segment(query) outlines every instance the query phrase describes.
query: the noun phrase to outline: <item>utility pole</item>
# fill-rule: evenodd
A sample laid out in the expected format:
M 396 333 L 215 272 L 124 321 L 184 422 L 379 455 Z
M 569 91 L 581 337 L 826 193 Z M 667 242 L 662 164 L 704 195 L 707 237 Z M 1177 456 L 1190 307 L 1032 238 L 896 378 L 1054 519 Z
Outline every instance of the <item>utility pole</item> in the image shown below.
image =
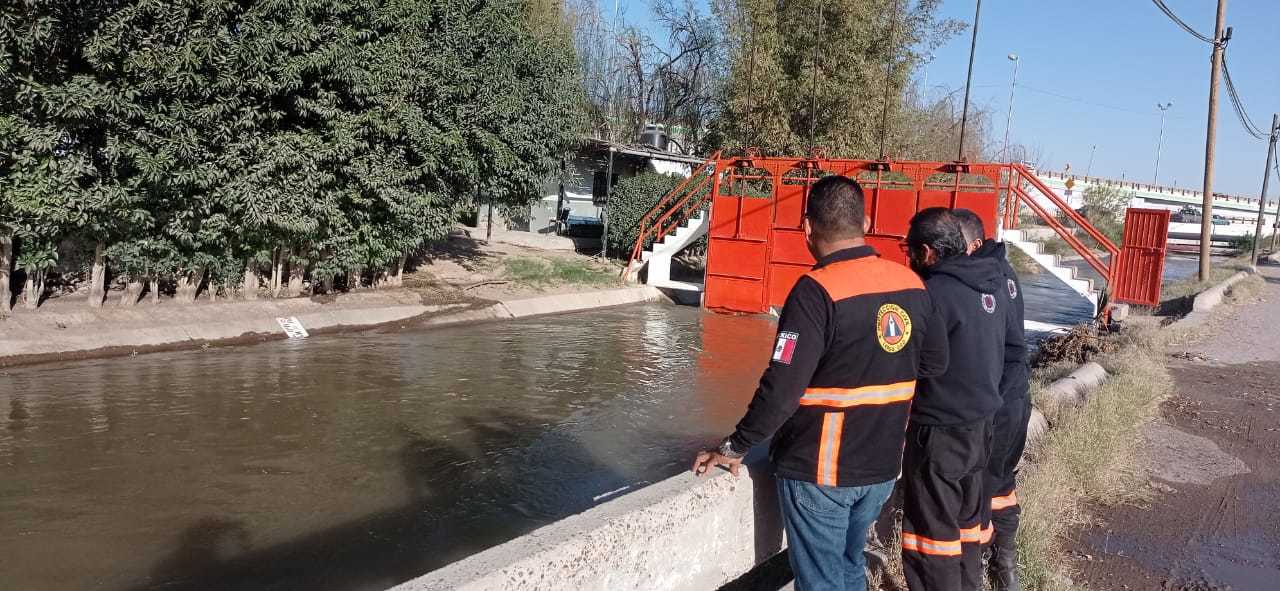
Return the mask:
M 1173 105 L 1172 100 L 1164 104 L 1157 103 L 1157 107 L 1161 112 L 1161 119 L 1155 164 L 1155 170 L 1153 176 L 1153 185 L 1158 185 L 1158 173 L 1162 150 L 1163 138 L 1163 132 L 1165 125 L 1167 110 Z
M 1223 49 L 1230 35 L 1224 35 L 1226 0 L 1218 0 L 1214 39 L 1211 61 L 1211 72 L 1207 123 L 1205 168 L 1203 182 L 1201 237 L 1198 279 L 1202 282 L 1209 280 L 1211 268 L 1210 252 L 1212 232 L 1214 153 L 1216 137 L 1216 122 L 1218 102 L 1218 90 L 1221 71 Z
M 1091 146 L 1091 150 L 1090 157 L 1086 169 L 1085 178 L 1090 176 L 1091 167 L 1094 160 L 1094 156 L 1096 152 L 1096 144 Z
M 1017 76 L 1020 59 L 1017 54 L 1011 53 L 1006 57 L 1013 62 L 1013 69 L 1008 109 L 1006 120 L 1006 125 L 1001 156 L 1001 161 L 1008 161 L 1008 150 L 1009 135 L 1013 110 Z
M 958 155 L 957 160 L 964 161 L 964 152 L 968 110 L 969 110 L 970 94 L 972 83 L 974 61 L 981 9 L 981 0 L 977 0 L 973 28 L 967 75 L 961 121 Z
M 1273 114 L 1273 119 L 1271 127 L 1266 161 L 1264 165 L 1263 178 L 1251 258 L 1251 264 L 1256 266 L 1258 262 L 1259 245 L 1262 239 L 1269 179 L 1271 175 L 1271 171 L 1277 140 L 1277 135 L 1280 131 L 1280 114 Z

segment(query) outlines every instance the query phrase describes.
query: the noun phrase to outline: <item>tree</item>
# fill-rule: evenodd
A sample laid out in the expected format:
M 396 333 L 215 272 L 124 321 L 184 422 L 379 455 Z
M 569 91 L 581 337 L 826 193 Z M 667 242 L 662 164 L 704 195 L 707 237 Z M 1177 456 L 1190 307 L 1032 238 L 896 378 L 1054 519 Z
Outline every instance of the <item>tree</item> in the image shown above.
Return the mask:
M 329 286 L 343 273 L 354 287 L 369 270 L 375 285 L 398 282 L 408 254 L 428 240 L 439 239 L 477 191 L 500 204 L 527 205 L 580 133 L 579 88 L 568 30 L 557 4 L 544 0 L 284 0 L 114 0 L 43 2 L 25 1 L 0 5 L 0 229 L 9 228 L 23 240 L 22 266 L 30 279 L 47 272 L 51 247 L 68 239 L 94 249 L 90 303 L 101 304 L 108 260 L 126 276 L 122 306 L 136 303 L 145 283 L 155 296 L 162 282 L 173 281 L 178 300 L 192 301 L 207 282 L 207 295 L 257 294 L 258 274 L 270 263 L 273 293 L 297 295 L 307 277 Z
M 678 176 L 653 173 L 646 173 L 624 179 L 617 183 L 612 192 L 609 204 L 609 213 L 611 226 L 607 248 L 612 255 L 623 258 L 629 256 L 639 234 L 641 221 L 644 215 L 656 205 L 665 196 L 677 187 L 684 179 Z M 651 243 L 646 243 L 643 247 L 648 248 Z
M 896 0 L 851 0 L 780 3 L 763 0 L 717 0 L 713 6 L 725 32 L 730 72 L 724 95 L 723 115 L 717 119 L 712 144 L 734 150 L 756 145 L 768 153 L 803 154 L 813 145 L 825 147 L 831 156 L 877 157 L 887 84 L 890 114 L 900 111 L 909 74 L 924 55 L 961 29 L 961 23 L 936 18 L 940 1 L 903 2 L 896 24 L 892 22 Z M 894 66 L 890 75 L 885 72 L 888 63 Z
M 612 141 L 632 142 L 645 124 L 664 124 L 687 153 L 700 147 L 703 133 L 719 107 L 718 95 L 723 77 L 723 55 L 720 30 L 714 19 L 689 0 L 655 0 L 651 6 L 653 28 L 620 23 L 606 24 L 595 2 L 581 0 L 568 3 L 584 94 L 586 112 L 593 132 Z M 651 36 L 650 30 L 659 31 L 660 37 Z

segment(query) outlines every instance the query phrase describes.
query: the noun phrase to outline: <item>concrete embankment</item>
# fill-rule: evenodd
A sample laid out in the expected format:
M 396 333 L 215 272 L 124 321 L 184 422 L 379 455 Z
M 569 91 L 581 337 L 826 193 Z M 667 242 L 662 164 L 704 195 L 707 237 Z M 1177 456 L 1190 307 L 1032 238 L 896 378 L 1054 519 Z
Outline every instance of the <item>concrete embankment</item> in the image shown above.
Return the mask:
M 56 360 L 86 358 L 287 338 L 277 319 L 294 317 L 310 333 L 338 332 L 370 328 L 409 321 L 419 321 L 433 326 L 507 319 L 663 300 L 662 292 L 650 287 L 640 286 L 507 300 L 484 304 L 453 304 L 429 305 L 413 302 L 411 294 L 388 295 L 374 305 L 359 307 L 335 307 L 310 299 L 272 300 L 233 303 L 215 313 L 180 307 L 150 308 L 141 306 L 123 313 L 120 321 L 103 326 L 86 317 L 68 314 L 52 323 L 57 328 L 50 331 L 47 320 L 38 326 L 14 317 L 0 322 L 0 367 Z
M 733 580 L 782 549 L 783 535 L 774 482 L 764 462 L 756 460 L 738 479 L 724 472 L 704 479 L 685 473 L 652 485 L 395 587 L 394 591 L 576 589 L 704 591 L 717 588 Z
M 527 589 L 694 590 L 716 589 L 744 575 L 785 547 L 773 479 L 765 461 L 756 461 L 749 473 L 737 479 L 725 473 L 701 480 L 688 473 L 677 475 L 395 587 L 394 591 Z M 1108 377 L 1104 369 L 1091 362 L 1047 387 L 1056 404 L 1077 406 Z M 1050 426 L 1037 408 L 1032 419 L 1030 439 L 1038 439 Z

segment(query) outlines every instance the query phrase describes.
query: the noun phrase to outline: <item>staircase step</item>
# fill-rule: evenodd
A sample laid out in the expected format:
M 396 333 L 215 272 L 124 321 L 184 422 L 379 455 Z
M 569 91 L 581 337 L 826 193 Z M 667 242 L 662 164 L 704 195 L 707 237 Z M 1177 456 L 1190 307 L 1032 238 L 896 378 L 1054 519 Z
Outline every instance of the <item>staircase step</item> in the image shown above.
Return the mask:
M 702 284 L 669 280 L 663 281 L 652 281 L 647 284 L 659 288 L 672 289 L 686 291 L 690 291 L 700 293 L 704 291 L 704 287 Z

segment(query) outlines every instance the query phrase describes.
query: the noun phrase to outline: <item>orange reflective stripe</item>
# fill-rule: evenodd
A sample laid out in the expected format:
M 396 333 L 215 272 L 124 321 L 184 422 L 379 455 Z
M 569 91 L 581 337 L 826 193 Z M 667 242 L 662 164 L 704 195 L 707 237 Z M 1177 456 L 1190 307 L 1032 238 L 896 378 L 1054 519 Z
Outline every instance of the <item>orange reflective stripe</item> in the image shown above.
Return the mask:
M 980 526 L 975 526 L 968 528 L 964 528 L 960 529 L 961 541 L 965 543 L 975 543 L 986 544 L 990 542 L 994 533 L 994 528 L 989 524 L 985 529 Z
M 849 407 L 867 405 L 881 405 L 912 400 L 915 393 L 916 381 L 913 380 L 899 383 L 851 388 L 807 388 L 800 401 L 800 405 L 815 406 Z
M 838 478 L 838 465 L 844 418 L 844 412 L 828 412 L 824 416 L 818 455 L 817 483 L 826 486 L 837 486 Z
M 904 551 L 912 551 L 924 554 L 940 556 L 960 556 L 962 552 L 961 540 L 947 541 L 935 540 L 904 531 L 902 535 L 902 547 Z
M 1009 495 L 998 497 L 993 497 L 991 501 L 991 510 L 1000 510 L 1009 508 L 1018 505 L 1018 501 L 1016 491 L 1012 491 Z

